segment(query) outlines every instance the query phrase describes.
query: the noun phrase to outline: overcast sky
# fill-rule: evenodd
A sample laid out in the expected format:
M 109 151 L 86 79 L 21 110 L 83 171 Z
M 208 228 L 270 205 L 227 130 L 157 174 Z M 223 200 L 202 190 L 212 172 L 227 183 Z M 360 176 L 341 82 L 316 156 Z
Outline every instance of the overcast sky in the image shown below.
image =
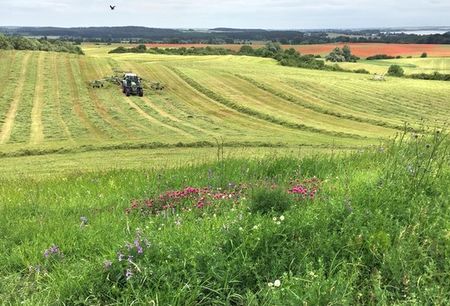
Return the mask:
M 154 27 L 181 28 L 202 28 L 227 27 L 287 29 L 322 28 L 347 28 L 413 26 L 426 26 L 430 25 L 445 26 L 450 25 L 450 0 L 281 0 L 233 0 L 229 1 L 205 0 L 97 0 L 0 0 L 0 26 L 107 26 L 136 25 Z M 109 4 L 118 6 L 113 12 L 109 8 Z

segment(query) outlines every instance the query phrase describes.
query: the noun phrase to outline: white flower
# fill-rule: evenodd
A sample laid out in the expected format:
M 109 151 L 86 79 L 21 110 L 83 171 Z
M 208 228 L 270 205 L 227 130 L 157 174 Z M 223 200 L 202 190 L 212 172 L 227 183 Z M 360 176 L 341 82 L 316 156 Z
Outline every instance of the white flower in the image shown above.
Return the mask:
M 276 222 L 277 220 L 277 218 L 275 217 L 273 217 L 273 221 Z
M 268 285 L 269 287 L 273 287 L 275 285 L 273 283 L 269 282 Z
M 274 287 L 280 287 L 281 285 L 281 281 L 279 280 L 275 280 L 274 285 Z
M 279 221 L 275 223 L 278 225 L 280 225 L 282 223 Z
M 280 215 L 280 221 L 284 221 L 285 219 L 286 218 L 282 215 L 281 217 Z

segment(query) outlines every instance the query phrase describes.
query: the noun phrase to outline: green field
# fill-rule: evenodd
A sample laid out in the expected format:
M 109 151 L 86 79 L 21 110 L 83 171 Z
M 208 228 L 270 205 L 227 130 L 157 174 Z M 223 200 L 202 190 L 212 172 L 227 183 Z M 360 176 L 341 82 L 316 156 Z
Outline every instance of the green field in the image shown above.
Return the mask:
M 450 142 L 446 126 L 450 113 L 450 87 L 447 82 L 389 78 L 384 82 L 373 81 L 369 75 L 281 67 L 275 60 L 252 57 L 226 56 L 171 56 L 132 54 L 108 55 L 109 47 L 85 45 L 86 56 L 44 52 L 0 51 L 0 234 L 0 305 L 366 305 L 450 305 L 450 203 Z M 161 93 L 146 89 L 145 97 L 126 97 L 115 84 L 94 90 L 89 82 L 109 76 L 118 70 L 136 72 L 148 82 L 162 82 L 166 87 Z M 422 69 L 440 62 L 415 61 Z
M 229 147 L 243 147 L 247 148 L 279 146 L 290 148 L 306 147 L 325 148 L 352 148 L 375 144 L 401 130 L 405 122 L 415 127 L 423 119 L 430 125 L 439 125 L 448 118 L 450 107 L 448 100 L 450 89 L 446 83 L 391 78 L 385 83 L 374 82 L 366 75 L 318 71 L 281 67 L 274 60 L 248 57 L 226 56 L 189 57 L 150 55 L 109 55 L 107 46 L 85 46 L 86 56 L 21 51 L 11 52 L 2 51 L 0 61 L 0 77 L 4 80 L 0 100 L 0 152 L 1 156 L 45 155 L 45 161 L 54 153 L 100 152 L 107 150 L 177 147 L 210 147 L 219 138 Z M 90 81 L 112 75 L 116 69 L 136 72 L 149 81 L 162 82 L 167 89 L 159 94 L 148 89 L 144 98 L 122 96 L 118 87 L 112 85 L 102 89 L 93 89 L 88 85 Z M 5 162 L 0 162 L 0 170 L 4 167 Z
M 438 72 L 444 74 L 450 74 L 450 57 L 435 57 L 433 58 L 405 58 L 401 59 L 381 60 L 362 60 L 355 63 L 341 63 L 339 64 L 342 68 L 354 70 L 357 69 L 365 69 L 372 73 L 382 74 L 386 73 L 391 65 L 398 65 L 402 67 L 407 75 L 409 74 L 424 73 L 430 74 L 434 72 Z

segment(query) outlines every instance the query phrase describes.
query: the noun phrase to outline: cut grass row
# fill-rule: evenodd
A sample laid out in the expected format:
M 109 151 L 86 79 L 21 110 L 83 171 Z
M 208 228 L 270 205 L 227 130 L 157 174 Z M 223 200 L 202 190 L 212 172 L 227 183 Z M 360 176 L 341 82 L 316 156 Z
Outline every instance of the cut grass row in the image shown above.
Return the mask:
M 245 104 L 246 107 L 256 108 L 260 111 L 270 115 L 275 114 L 290 122 L 297 122 L 309 127 L 316 127 L 334 133 L 351 134 L 355 133 L 363 137 L 380 137 L 384 135 L 391 135 L 393 131 L 384 127 L 379 127 L 363 122 L 358 122 L 318 112 L 299 103 L 295 103 L 292 99 L 284 99 L 277 95 L 262 89 L 252 83 L 235 76 L 228 74 L 223 75 L 218 73 L 214 76 L 209 72 L 189 70 L 190 76 L 216 92 L 231 100 Z
M 179 70 L 171 66 L 172 71 L 179 75 L 184 81 L 197 90 L 208 97 L 224 105 L 247 115 L 279 125 L 290 128 L 305 131 L 333 136 L 337 136 L 349 138 L 364 138 L 356 134 L 333 132 L 298 123 L 290 122 L 282 119 L 278 117 L 257 111 L 255 109 L 238 104 L 224 97 L 202 85 Z
M 30 138 L 31 126 L 31 112 L 33 105 L 33 97 L 34 97 L 37 75 L 39 53 L 32 53 L 29 60 L 24 65 L 24 76 L 19 80 L 19 84 L 15 93 L 14 94 L 14 100 L 11 105 L 10 111 L 11 111 L 9 119 L 10 124 L 9 137 L 5 142 L 12 141 L 10 142 L 28 143 Z M 8 134 L 8 128 L 5 128 L 6 134 Z M 6 121 L 7 125 L 8 121 Z
M 234 75 L 244 80 L 249 82 L 257 87 L 274 95 L 285 100 L 302 106 L 303 107 L 310 109 L 316 112 L 321 113 L 339 118 L 347 119 L 358 122 L 367 123 L 378 126 L 382 127 L 386 127 L 399 130 L 403 130 L 404 126 L 391 124 L 387 122 L 379 120 L 372 119 L 365 117 L 358 117 L 353 115 L 336 112 L 329 110 L 325 108 L 306 101 L 298 99 L 274 88 L 269 85 L 259 82 L 249 77 L 240 74 Z

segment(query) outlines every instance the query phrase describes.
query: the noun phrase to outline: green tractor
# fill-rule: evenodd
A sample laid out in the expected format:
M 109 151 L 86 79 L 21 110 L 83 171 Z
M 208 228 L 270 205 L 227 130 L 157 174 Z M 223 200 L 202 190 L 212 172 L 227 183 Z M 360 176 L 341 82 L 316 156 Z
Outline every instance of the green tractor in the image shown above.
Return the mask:
M 127 96 L 136 95 L 143 97 L 144 93 L 141 83 L 142 80 L 136 74 L 130 73 L 125 73 L 123 77 L 122 84 L 122 89 L 123 93 Z

